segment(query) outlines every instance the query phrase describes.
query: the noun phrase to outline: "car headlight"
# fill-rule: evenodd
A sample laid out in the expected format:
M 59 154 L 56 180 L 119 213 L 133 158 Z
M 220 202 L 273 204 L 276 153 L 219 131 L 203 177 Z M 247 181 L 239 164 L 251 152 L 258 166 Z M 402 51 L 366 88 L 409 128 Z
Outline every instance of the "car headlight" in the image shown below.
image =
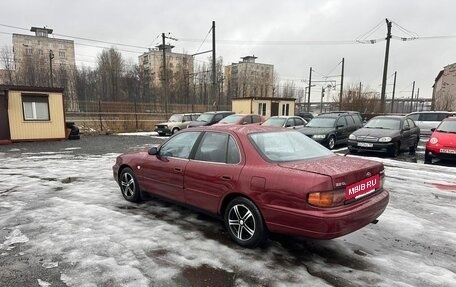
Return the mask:
M 323 134 L 318 134 L 311 136 L 316 139 L 323 139 L 327 136 Z
M 383 137 L 379 139 L 379 142 L 389 142 L 393 139 L 390 137 Z
M 437 144 L 438 142 L 438 138 L 434 137 L 433 137 L 428 141 L 432 144 Z
M 350 141 L 351 140 L 356 140 L 357 138 L 355 135 L 351 134 L 349 136 Z

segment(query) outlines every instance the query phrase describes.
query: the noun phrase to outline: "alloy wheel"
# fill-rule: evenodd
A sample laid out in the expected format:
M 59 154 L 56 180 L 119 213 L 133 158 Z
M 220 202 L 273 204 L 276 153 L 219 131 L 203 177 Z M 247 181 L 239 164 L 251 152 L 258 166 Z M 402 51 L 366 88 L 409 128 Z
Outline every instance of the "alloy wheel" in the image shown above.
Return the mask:
M 122 192 L 126 198 L 131 198 L 135 196 L 136 187 L 134 178 L 130 173 L 126 172 L 122 174 L 121 181 L 121 188 Z
M 250 209 L 243 204 L 235 204 L 230 210 L 228 216 L 228 224 L 231 232 L 235 237 L 241 241 L 246 241 L 250 239 L 254 236 L 255 232 L 256 224 L 255 219 Z

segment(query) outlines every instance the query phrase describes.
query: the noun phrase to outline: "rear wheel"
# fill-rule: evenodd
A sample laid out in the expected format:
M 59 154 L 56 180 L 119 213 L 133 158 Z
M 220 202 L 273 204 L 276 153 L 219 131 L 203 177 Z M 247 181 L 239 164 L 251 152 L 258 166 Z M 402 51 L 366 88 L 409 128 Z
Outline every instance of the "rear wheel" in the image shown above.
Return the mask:
M 174 134 L 178 132 L 179 130 L 180 129 L 176 127 L 172 129 L 172 134 Z
M 267 237 L 267 231 L 263 219 L 259 210 L 255 204 L 247 198 L 241 197 L 237 197 L 230 201 L 225 211 L 224 218 L 226 227 L 231 238 L 238 244 L 244 247 L 252 248 L 256 247 L 265 241 Z
M 140 190 L 138 182 L 134 173 L 132 169 L 128 168 L 124 168 L 121 172 L 119 179 L 119 183 L 121 191 L 123 196 L 127 201 L 134 202 L 139 202 L 141 198 L 140 197 Z
M 410 146 L 409 150 L 410 154 L 415 154 L 415 152 L 416 152 L 419 141 L 419 137 L 418 137 L 415 142 L 414 142 L 412 146 Z
M 335 138 L 334 136 L 330 136 L 328 140 L 328 147 L 330 150 L 334 149 L 335 145 Z

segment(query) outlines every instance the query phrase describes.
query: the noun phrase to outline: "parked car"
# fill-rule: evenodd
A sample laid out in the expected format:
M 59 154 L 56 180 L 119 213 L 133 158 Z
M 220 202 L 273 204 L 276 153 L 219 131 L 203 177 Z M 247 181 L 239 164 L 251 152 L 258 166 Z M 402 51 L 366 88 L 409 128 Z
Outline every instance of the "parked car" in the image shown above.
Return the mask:
M 155 127 L 154 131 L 161 135 L 169 134 L 173 134 L 181 130 L 186 128 L 190 122 L 195 120 L 201 115 L 198 113 L 189 113 L 185 114 L 174 114 L 169 118 L 167 122 L 157 124 Z
M 337 144 L 343 144 L 347 143 L 348 137 L 351 133 L 358 129 L 362 126 L 361 122 L 355 121 L 354 117 L 350 114 L 344 112 L 342 113 L 327 113 L 316 116 L 303 128 L 298 130 L 302 133 L 308 136 L 317 142 L 333 150 Z
M 214 126 L 221 125 L 239 125 L 256 124 L 260 124 L 265 121 L 264 120 L 262 116 L 255 114 L 233 114 L 224 118 L 220 121 L 218 123 L 214 124 Z
M 307 123 L 307 121 L 300 117 L 296 116 L 273 116 L 269 118 L 261 125 L 268 126 L 284 127 L 289 128 L 299 128 L 304 127 Z
M 360 126 L 360 127 L 365 124 L 365 121 L 363 117 L 360 112 L 356 111 L 334 111 L 332 112 L 328 112 L 320 114 L 321 115 L 334 114 L 348 114 L 352 116 L 355 122 L 355 125 Z
M 385 177 L 383 163 L 359 158 L 337 155 L 297 131 L 258 125 L 242 126 L 217 126 L 186 129 L 174 135 L 160 146 L 136 153 L 129 153 L 118 156 L 113 167 L 113 175 L 118 184 L 125 199 L 132 202 L 139 202 L 147 195 L 153 195 L 196 208 L 222 219 L 231 238 L 242 247 L 255 247 L 262 243 L 270 232 L 322 239 L 332 239 L 355 231 L 372 222 L 385 210 L 389 199 L 389 192 L 382 187 Z
M 432 134 L 427 142 L 425 152 L 425 163 L 431 163 L 433 158 L 436 158 L 448 160 L 456 160 L 456 117 L 450 117 L 445 119 L 434 129 L 432 129 L 433 133 Z
M 308 122 L 315 116 L 312 113 L 308 112 L 299 112 L 295 115 L 298 116 L 304 119 Z
M 455 116 L 456 112 L 440 111 L 423 111 L 419 112 L 414 112 L 406 115 L 413 120 L 420 129 L 422 135 L 430 136 L 432 132 L 431 129 L 436 128 L 440 123 L 444 119 L 451 116 Z
M 391 156 L 395 157 L 399 154 L 401 150 L 407 149 L 411 152 L 415 152 L 417 146 L 419 142 L 420 132 L 420 128 L 415 124 L 413 120 L 405 116 L 377 116 L 368 121 L 364 126 L 364 127 L 352 133 L 349 137 L 348 144 L 348 148 L 350 152 L 366 151 L 383 152 L 389 153 Z
M 211 112 L 206 112 L 201 114 L 196 120 L 189 123 L 188 126 L 189 127 L 205 126 L 209 126 L 219 122 L 219 121 L 228 116 L 234 114 L 234 112 L 230 111 L 209 111 Z

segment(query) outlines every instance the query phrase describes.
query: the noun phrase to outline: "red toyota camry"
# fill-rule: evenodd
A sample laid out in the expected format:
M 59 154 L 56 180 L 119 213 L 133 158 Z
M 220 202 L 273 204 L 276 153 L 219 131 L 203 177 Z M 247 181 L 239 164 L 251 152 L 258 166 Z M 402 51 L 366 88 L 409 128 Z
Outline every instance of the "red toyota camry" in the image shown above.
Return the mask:
M 389 202 L 389 193 L 383 188 L 384 168 L 382 163 L 335 154 L 301 133 L 293 130 L 262 126 L 249 125 L 241 126 L 194 128 L 179 132 L 160 146 L 146 151 L 119 155 L 113 168 L 113 174 L 125 199 L 137 203 L 147 194 L 163 197 L 213 214 L 223 220 L 232 239 L 243 247 L 254 247 L 262 243 L 267 237 L 268 232 L 273 232 L 318 239 L 332 239 L 355 231 L 376 220 L 383 212 Z
M 435 128 L 431 129 L 432 133 L 426 145 L 425 154 L 425 163 L 431 163 L 433 158 L 437 158 L 449 160 L 456 160 L 456 117 L 450 117 L 445 119 Z

